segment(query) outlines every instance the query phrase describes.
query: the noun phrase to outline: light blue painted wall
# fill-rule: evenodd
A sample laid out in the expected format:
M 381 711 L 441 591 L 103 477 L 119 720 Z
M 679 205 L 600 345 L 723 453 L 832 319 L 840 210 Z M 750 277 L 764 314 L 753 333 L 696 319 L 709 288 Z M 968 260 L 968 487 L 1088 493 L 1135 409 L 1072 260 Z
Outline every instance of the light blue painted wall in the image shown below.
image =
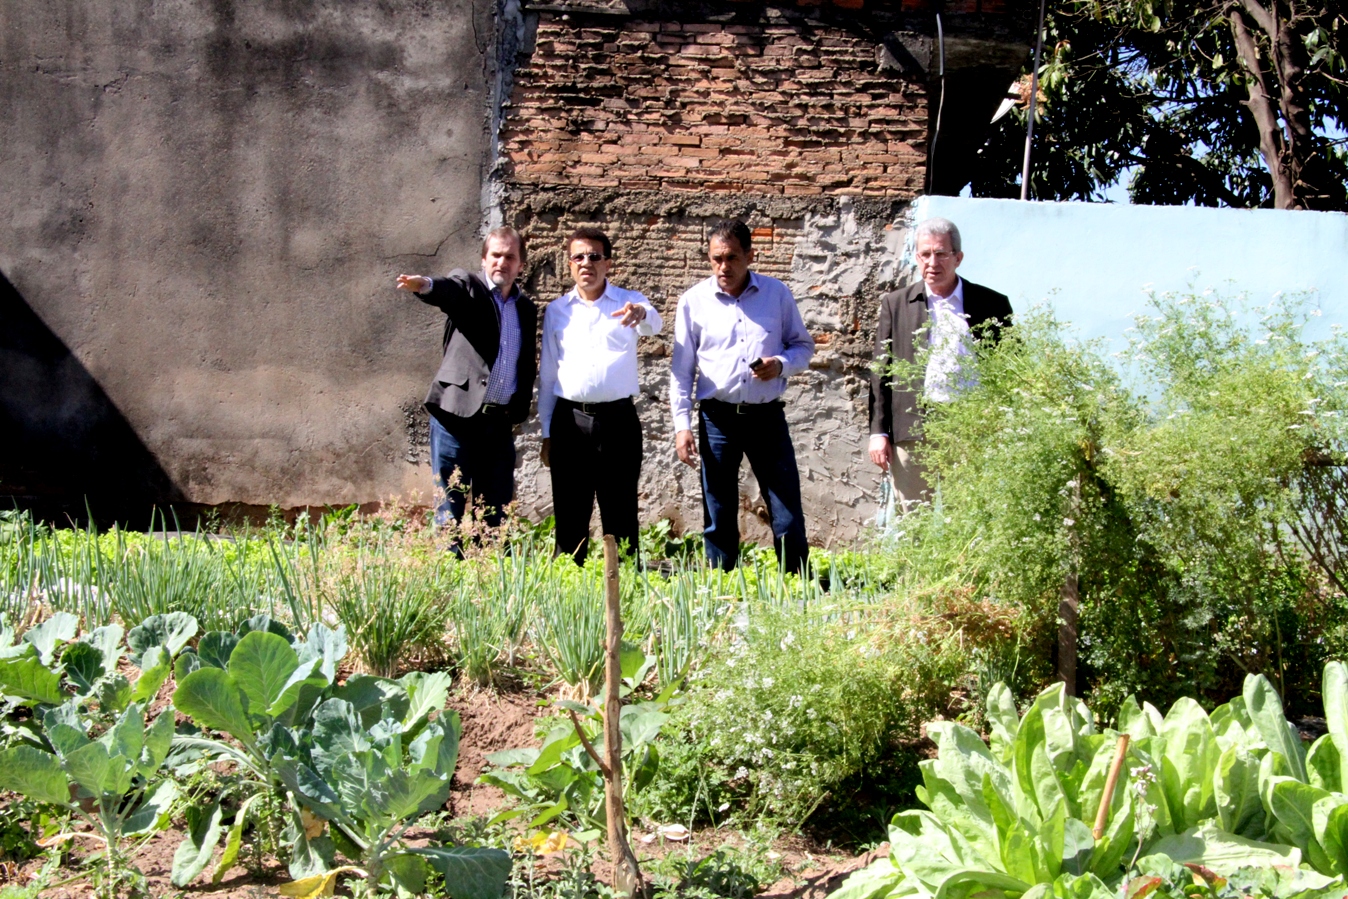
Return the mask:
M 925 196 L 916 203 L 915 218 L 949 217 L 960 228 L 965 256 L 960 275 L 1007 294 L 1016 312 L 1047 301 L 1061 320 L 1072 322 L 1082 338 L 1108 337 L 1116 350 L 1123 347 L 1123 333 L 1146 308 L 1146 288 L 1159 292 L 1212 289 L 1227 295 L 1246 293 L 1254 304 L 1268 304 L 1276 293 L 1310 292 L 1303 301 L 1322 312 L 1307 331 L 1308 337 L 1327 337 L 1332 323 L 1348 326 L 1348 214 L 1332 213 L 1041 202 Z

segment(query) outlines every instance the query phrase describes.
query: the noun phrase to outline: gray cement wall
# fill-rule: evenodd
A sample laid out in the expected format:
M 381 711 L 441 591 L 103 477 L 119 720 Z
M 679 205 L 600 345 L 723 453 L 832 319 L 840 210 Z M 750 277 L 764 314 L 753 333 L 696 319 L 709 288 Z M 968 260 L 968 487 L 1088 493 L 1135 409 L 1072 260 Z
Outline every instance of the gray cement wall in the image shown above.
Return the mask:
M 163 0 L 145 3 L 47 0 L 0 5 L 0 280 L 0 493 L 27 497 L 95 493 L 145 503 L 156 499 L 291 506 L 372 501 L 427 486 L 417 409 L 438 357 L 440 314 L 390 289 L 398 270 L 445 270 L 477 257 L 495 41 L 488 0 L 413 0 L 317 4 L 292 0 Z

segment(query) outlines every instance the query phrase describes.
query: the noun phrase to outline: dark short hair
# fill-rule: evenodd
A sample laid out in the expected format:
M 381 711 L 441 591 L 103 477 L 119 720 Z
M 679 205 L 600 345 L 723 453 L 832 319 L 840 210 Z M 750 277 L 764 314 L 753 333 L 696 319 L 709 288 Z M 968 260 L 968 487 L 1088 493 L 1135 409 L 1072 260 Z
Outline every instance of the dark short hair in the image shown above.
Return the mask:
M 717 239 L 728 242 L 733 239 L 746 254 L 751 248 L 751 231 L 745 223 L 737 220 L 724 220 L 717 223 L 712 229 L 708 238 L 708 243 Z
M 590 226 L 583 226 L 575 229 L 568 238 L 566 244 L 568 254 L 570 250 L 570 246 L 573 241 L 580 240 L 595 242 L 601 244 L 605 258 L 612 257 L 612 245 L 610 239 L 604 231 L 596 227 Z
M 525 260 L 525 243 L 522 234 L 511 226 L 500 226 L 489 231 L 484 237 L 482 247 L 482 258 L 486 258 L 489 243 L 492 238 L 504 238 L 513 239 L 520 256 L 521 262 Z

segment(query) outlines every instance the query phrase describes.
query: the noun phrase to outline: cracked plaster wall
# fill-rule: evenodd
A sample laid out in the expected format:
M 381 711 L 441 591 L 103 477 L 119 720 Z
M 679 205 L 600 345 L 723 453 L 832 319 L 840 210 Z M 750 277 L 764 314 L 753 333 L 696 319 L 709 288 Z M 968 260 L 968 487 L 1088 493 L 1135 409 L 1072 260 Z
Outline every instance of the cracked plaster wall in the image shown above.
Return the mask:
M 477 257 L 494 53 L 493 4 L 485 0 L 390 0 L 377 4 L 316 4 L 279 0 L 174 0 L 151 3 L 45 0 L 0 4 L 0 209 L 0 271 L 22 303 L 99 386 L 188 502 L 299 505 L 374 501 L 430 485 L 423 461 L 424 417 L 415 415 L 437 361 L 443 316 L 391 288 L 398 271 L 442 271 Z M 31 425 L 48 405 L 77 407 L 81 397 L 50 379 L 41 393 L 23 393 L 36 364 L 23 345 L 0 347 L 0 398 Z M 0 471 L 0 493 L 22 494 L 34 485 Z

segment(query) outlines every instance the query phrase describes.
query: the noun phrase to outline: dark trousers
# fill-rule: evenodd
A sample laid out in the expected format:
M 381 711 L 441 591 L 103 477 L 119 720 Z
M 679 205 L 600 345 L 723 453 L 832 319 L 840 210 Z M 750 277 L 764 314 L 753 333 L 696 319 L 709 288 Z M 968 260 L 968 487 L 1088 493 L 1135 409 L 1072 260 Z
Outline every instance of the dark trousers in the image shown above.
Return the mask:
M 513 427 L 505 415 L 490 415 L 482 413 L 466 418 L 441 413 L 430 417 L 431 464 L 439 496 L 435 516 L 437 526 L 462 520 L 469 500 L 481 512 L 484 522 L 494 527 L 502 522 L 504 508 L 513 500 L 515 456 Z
M 809 560 L 801 497 L 799 474 L 781 402 L 752 405 L 733 405 L 704 399 L 699 407 L 699 444 L 704 512 L 704 543 L 709 564 L 727 570 L 734 568 L 739 558 L 739 468 L 745 455 L 766 499 L 778 559 L 788 572 L 799 572 Z
M 559 398 L 551 421 L 550 467 L 553 496 L 557 553 L 568 553 L 581 565 L 587 556 L 592 510 L 597 497 L 603 533 L 612 535 L 620 546 L 626 541 L 629 553 L 636 554 L 638 543 L 638 482 L 643 455 L 641 427 L 631 399 L 584 406 Z

